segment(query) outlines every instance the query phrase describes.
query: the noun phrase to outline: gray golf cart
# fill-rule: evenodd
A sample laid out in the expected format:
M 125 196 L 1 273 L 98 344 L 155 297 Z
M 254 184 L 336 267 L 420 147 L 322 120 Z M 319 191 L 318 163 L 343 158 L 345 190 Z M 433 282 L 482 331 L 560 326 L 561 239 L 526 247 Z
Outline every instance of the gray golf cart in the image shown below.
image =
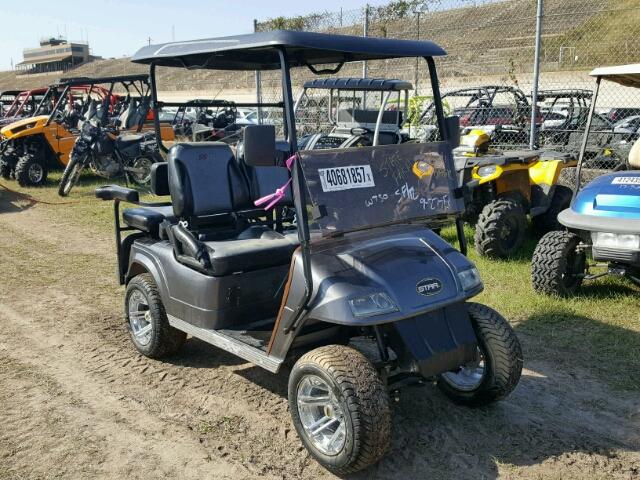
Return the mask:
M 506 397 L 518 383 L 522 367 L 521 345 L 507 321 L 492 308 L 467 301 L 484 288 L 477 270 L 465 256 L 424 225 L 429 219 L 458 217 L 463 208 L 454 173 L 452 151 L 456 143 L 457 119 L 443 117 L 433 56 L 445 54 L 435 43 L 284 31 L 271 32 L 143 47 L 132 61 L 149 64 L 154 108 L 157 104 L 155 67 L 281 71 L 283 102 L 262 105 L 282 108 L 289 158 L 284 168 L 277 150 L 274 125 L 246 126 L 241 158 L 222 142 L 180 143 L 168 150 L 167 163 L 154 165 L 152 187 L 156 194 L 170 196 L 171 204 L 148 204 L 141 202 L 136 191 L 116 186 L 99 187 L 97 197 L 114 201 L 119 280 L 126 285 L 125 312 L 133 343 L 140 353 L 156 359 L 177 352 L 189 334 L 277 374 L 288 359 L 300 357 L 290 371 L 288 396 L 293 424 L 308 452 L 325 467 L 339 475 L 360 470 L 380 460 L 391 441 L 391 414 L 389 396 L 407 386 L 433 381 L 455 402 L 470 405 L 484 405 Z M 353 148 L 298 151 L 290 70 L 302 66 L 318 72 L 317 65 L 422 56 L 428 65 L 443 142 Z M 255 202 L 274 193 L 278 201 L 270 211 L 255 207 Z M 120 212 L 121 201 L 137 205 Z M 464 247 L 462 231 L 458 228 L 460 245 Z M 294 218 L 283 211 L 294 210 Z
M 402 143 L 408 139 L 408 135 L 402 131 L 402 125 L 407 116 L 409 93 L 413 88 L 412 84 L 401 80 L 370 78 L 322 78 L 306 82 L 302 91 L 295 104 L 296 121 L 299 129 L 310 129 L 314 132 L 302 136 L 298 143 L 299 149 L 306 150 L 394 144 Z M 327 126 L 331 129 L 328 133 L 317 133 Z

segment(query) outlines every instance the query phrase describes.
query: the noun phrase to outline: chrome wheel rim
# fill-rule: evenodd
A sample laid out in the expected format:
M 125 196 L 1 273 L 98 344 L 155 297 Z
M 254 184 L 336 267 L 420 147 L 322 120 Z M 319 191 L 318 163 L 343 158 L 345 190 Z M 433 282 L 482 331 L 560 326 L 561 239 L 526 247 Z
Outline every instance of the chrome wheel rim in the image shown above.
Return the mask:
M 327 382 L 315 375 L 306 375 L 300 381 L 297 388 L 297 404 L 300 420 L 306 435 L 315 448 L 326 455 L 336 455 L 342 451 L 346 442 L 346 422 L 342 406 L 333 393 Z
M 30 167 L 29 165 L 28 174 L 29 181 L 35 184 L 40 183 L 42 180 L 44 173 L 42 166 L 37 164 L 32 164 Z
M 138 157 L 134 162 L 132 167 L 136 170 L 133 174 L 134 179 L 138 184 L 143 185 L 149 183 L 151 178 L 151 168 L 153 164 L 153 161 L 146 157 Z
M 142 346 L 146 346 L 150 343 L 153 329 L 151 314 L 146 296 L 140 290 L 135 290 L 130 296 L 128 302 L 128 317 L 132 334 L 136 342 Z
M 468 392 L 473 391 L 481 385 L 486 375 L 486 361 L 484 352 L 480 349 L 478 349 L 478 356 L 477 360 L 461 367 L 456 371 L 446 372 L 441 375 L 441 377 L 444 381 L 457 390 Z

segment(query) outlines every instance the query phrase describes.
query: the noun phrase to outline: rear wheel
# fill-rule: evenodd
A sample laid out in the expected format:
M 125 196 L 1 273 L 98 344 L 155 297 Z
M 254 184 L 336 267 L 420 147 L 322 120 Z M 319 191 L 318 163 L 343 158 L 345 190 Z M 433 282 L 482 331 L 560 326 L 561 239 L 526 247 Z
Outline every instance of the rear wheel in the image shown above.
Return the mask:
M 151 158 L 144 156 L 142 156 L 135 159 L 131 167 L 133 171 L 127 172 L 128 174 L 135 184 L 142 186 L 149 184 L 151 177 L 151 170 L 154 160 Z
M 479 254 L 495 258 L 507 258 L 515 254 L 522 247 L 526 228 L 526 217 L 524 208 L 518 200 L 511 198 L 501 198 L 491 202 L 484 207 L 477 221 L 474 240 L 476 249 Z
M 540 293 L 565 297 L 573 296 L 582 283 L 587 267 L 586 251 L 577 249 L 582 240 L 578 235 L 565 231 L 551 231 L 542 237 L 535 248 L 531 265 L 531 277 L 534 290 Z
M 125 298 L 125 311 L 131 338 L 137 350 L 144 355 L 151 358 L 160 358 L 175 353 L 184 344 L 187 334 L 170 326 L 157 286 L 150 274 L 145 273 L 136 276 L 128 283 Z
M 307 353 L 296 362 L 290 374 L 288 392 L 291 415 L 296 430 L 306 448 L 322 466 L 335 473 L 341 475 L 359 471 L 377 462 L 386 452 L 389 446 L 391 433 L 391 418 L 388 391 L 372 363 L 361 353 L 351 348 L 337 345 L 331 345 L 318 348 Z
M 76 157 L 72 155 L 69 162 L 66 166 L 62 175 L 58 189 L 58 194 L 64 197 L 68 195 L 73 187 L 77 182 L 82 172 L 85 160 L 84 157 L 81 161 Z
M 48 171 L 46 164 L 46 159 L 38 155 L 32 155 L 28 154 L 20 158 L 17 163 L 15 169 L 15 177 L 19 185 L 23 187 L 34 186 L 41 186 L 46 182 Z
M 521 375 L 523 363 L 521 346 L 515 333 L 507 321 L 499 313 L 484 305 L 470 302 L 467 309 L 478 341 L 478 357 L 475 361 L 455 371 L 444 373 L 438 377 L 438 388 L 456 403 L 471 406 L 482 406 L 504 398 L 509 395 L 518 383 Z
M 551 204 L 545 213 L 532 218 L 532 224 L 535 230 L 541 234 L 543 234 L 553 230 L 560 230 L 563 228 L 557 218 L 560 212 L 570 207 L 573 192 L 570 188 L 563 185 L 556 185 Z

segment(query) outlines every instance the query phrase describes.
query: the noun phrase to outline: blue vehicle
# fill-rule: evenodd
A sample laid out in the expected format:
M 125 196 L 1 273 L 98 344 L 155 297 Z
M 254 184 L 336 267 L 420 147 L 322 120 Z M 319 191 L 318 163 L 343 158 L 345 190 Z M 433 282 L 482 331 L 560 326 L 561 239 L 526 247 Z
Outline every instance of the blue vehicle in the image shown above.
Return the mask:
M 601 81 L 605 80 L 629 87 L 640 88 L 640 64 L 620 66 L 598 68 L 590 73 L 596 78 L 596 87 L 582 144 L 575 176 L 576 191 L 570 207 L 559 213 L 557 221 L 567 229 L 560 231 L 552 231 L 543 236 L 536 247 L 532 261 L 532 282 L 535 290 L 542 293 L 568 297 L 575 294 L 584 281 L 592 280 L 607 275 L 625 276 L 640 285 L 640 139 L 635 141 L 629 152 L 627 161 L 619 160 L 606 171 L 600 163 L 593 165 L 585 161 L 585 152 Z M 583 186 L 583 177 L 593 176 L 595 172 L 601 174 Z
M 288 396 L 293 425 L 306 448 L 321 465 L 340 475 L 360 470 L 380 460 L 391 441 L 390 397 L 405 387 L 434 381 L 451 400 L 465 405 L 484 405 L 504 398 L 517 386 L 523 365 L 519 340 L 507 321 L 496 311 L 470 300 L 484 288 L 476 267 L 464 256 L 464 233 L 458 220 L 459 252 L 426 226 L 430 218 L 459 218 L 464 206 L 457 188 L 452 151 L 457 144 L 458 118 L 444 117 L 433 56 L 444 55 L 444 50 L 430 42 L 358 37 L 305 32 L 277 31 L 144 47 L 132 61 L 149 65 L 154 109 L 157 105 L 156 66 L 246 71 L 269 70 L 281 72 L 283 103 L 265 105 L 282 110 L 287 157 L 282 157 L 273 125 L 249 125 L 244 131 L 242 147 L 234 151 L 223 142 L 176 143 L 167 151 L 167 162 L 153 166 L 152 191 L 171 198 L 171 204 L 151 205 L 140 202 L 137 191 L 115 186 L 100 187 L 97 197 L 114 202 L 119 278 L 126 287 L 125 312 L 133 346 L 143 354 L 156 359 L 177 352 L 189 334 L 276 374 L 287 359 L 298 359 L 288 375 Z M 347 62 L 422 56 L 430 76 L 442 142 L 385 145 L 299 151 L 290 71 L 298 66 L 316 73 L 336 72 Z M 120 201 L 137 205 L 122 211 L 122 227 L 119 206 Z

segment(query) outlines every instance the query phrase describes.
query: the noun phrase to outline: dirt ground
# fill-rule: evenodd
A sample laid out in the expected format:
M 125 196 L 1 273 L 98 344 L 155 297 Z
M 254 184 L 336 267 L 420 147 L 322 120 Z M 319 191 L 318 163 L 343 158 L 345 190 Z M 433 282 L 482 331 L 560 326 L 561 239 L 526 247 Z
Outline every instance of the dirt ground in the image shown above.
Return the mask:
M 292 429 L 286 399 L 287 370 L 275 376 L 192 338 L 179 355 L 161 363 L 138 356 L 128 340 L 122 313 L 122 291 L 115 279 L 114 250 L 110 231 L 52 222 L 45 206 L 34 205 L 27 209 L 0 210 L 0 479 L 100 478 L 153 479 L 161 478 L 228 479 L 310 479 L 333 478 L 309 457 Z M 526 370 L 519 386 L 510 398 L 490 408 L 474 409 L 453 406 L 432 386 L 404 392 L 394 407 L 394 435 L 391 453 L 379 464 L 352 478 L 401 479 L 468 479 L 519 478 L 581 479 L 640 478 L 640 400 L 635 392 L 616 391 L 577 366 L 559 369 L 554 359 L 563 352 L 549 352 L 534 338 L 519 332 L 524 349 Z

